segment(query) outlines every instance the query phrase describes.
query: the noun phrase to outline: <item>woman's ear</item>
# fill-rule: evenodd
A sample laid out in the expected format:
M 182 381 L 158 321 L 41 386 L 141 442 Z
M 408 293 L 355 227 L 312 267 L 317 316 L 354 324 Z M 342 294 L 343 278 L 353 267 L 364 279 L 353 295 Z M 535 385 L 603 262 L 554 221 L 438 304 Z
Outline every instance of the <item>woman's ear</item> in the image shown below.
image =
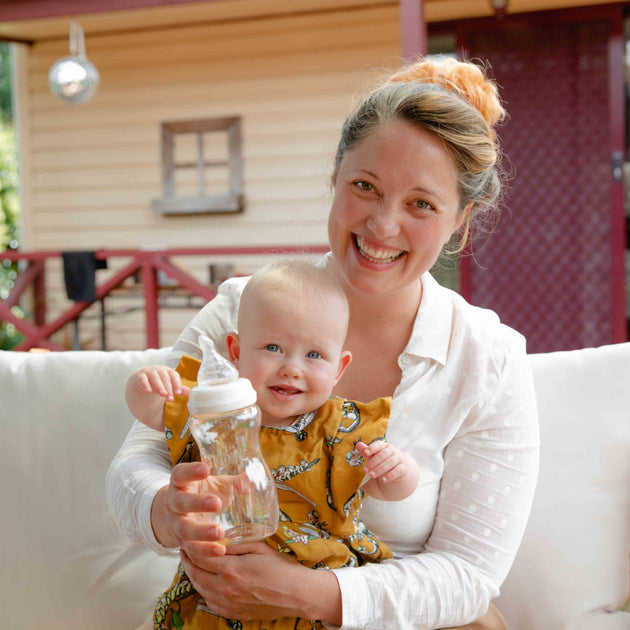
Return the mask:
M 238 364 L 240 356 L 240 342 L 238 334 L 234 332 L 229 332 L 226 337 L 226 343 L 227 347 L 228 355 L 232 363 L 238 368 Z
M 352 359 L 352 354 L 348 351 L 343 351 L 340 356 L 337 375 L 336 374 L 335 384 L 338 382 L 350 364 Z
M 468 218 L 469 218 L 470 212 L 475 202 L 470 202 L 464 209 L 460 214 L 457 219 L 455 228 L 453 232 L 457 231 Z
M 442 244 L 443 246 L 447 245 L 454 233 L 461 228 L 464 223 L 463 235 L 460 240 L 462 244 L 462 249 L 467 240 L 469 230 L 470 218 L 470 212 L 475 202 L 470 202 L 458 215 L 453 226 L 448 235 Z

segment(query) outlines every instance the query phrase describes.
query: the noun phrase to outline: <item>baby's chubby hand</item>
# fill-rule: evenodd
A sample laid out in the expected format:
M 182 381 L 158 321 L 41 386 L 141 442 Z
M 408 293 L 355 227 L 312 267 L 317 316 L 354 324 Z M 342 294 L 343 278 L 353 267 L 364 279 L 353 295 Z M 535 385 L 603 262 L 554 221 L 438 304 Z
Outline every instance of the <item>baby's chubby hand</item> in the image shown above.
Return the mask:
M 134 371 L 129 378 L 128 385 L 131 388 L 141 394 L 157 394 L 169 401 L 173 401 L 175 396 L 188 396 L 190 391 L 189 387 L 183 385 L 179 374 L 173 369 L 163 365 L 154 365 L 140 368 Z
M 381 440 L 377 440 L 367 445 L 361 441 L 356 444 L 356 449 L 366 460 L 364 467 L 365 474 L 372 478 L 379 478 L 384 482 L 391 482 L 401 478 L 408 472 L 408 456 L 393 445 Z

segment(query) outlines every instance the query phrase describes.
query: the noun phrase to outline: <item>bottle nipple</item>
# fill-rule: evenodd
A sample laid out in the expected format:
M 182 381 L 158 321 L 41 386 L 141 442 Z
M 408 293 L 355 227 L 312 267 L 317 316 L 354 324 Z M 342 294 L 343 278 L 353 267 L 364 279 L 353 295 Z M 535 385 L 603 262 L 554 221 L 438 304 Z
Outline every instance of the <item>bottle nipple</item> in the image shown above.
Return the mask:
M 256 403 L 256 393 L 248 379 L 240 378 L 235 367 L 217 351 L 212 340 L 202 335 L 199 340 L 202 350 L 202 361 L 198 374 L 198 385 L 191 389 L 188 404 L 188 409 L 192 415 L 211 413 L 225 413 L 231 410 L 239 409 Z
M 198 374 L 198 383 L 202 384 L 220 381 L 233 381 L 239 378 L 236 368 L 217 351 L 213 341 L 206 336 L 200 336 L 199 341 L 202 351 L 202 362 Z

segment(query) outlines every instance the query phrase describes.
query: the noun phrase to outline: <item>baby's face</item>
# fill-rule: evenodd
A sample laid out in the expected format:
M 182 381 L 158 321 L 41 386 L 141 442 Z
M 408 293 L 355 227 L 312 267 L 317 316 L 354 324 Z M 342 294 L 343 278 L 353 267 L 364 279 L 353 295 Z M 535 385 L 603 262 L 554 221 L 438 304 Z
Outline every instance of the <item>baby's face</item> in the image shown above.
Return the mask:
M 263 424 L 270 426 L 285 426 L 291 424 L 297 416 L 317 409 L 328 399 L 336 382 L 349 362 L 349 353 L 343 352 L 348 318 L 347 307 L 338 295 L 314 292 L 301 300 L 276 292 L 256 296 L 248 301 L 247 308 L 240 320 L 239 343 L 239 355 L 236 361 L 240 376 L 248 378 L 256 391 L 263 418 Z

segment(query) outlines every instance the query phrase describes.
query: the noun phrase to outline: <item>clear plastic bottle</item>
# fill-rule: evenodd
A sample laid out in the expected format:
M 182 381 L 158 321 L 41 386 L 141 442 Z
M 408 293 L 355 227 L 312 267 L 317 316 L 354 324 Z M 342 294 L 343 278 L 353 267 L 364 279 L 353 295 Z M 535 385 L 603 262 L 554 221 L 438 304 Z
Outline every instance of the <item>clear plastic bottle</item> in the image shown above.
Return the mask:
M 224 507 L 220 513 L 205 515 L 210 521 L 218 524 L 223 528 L 225 535 L 222 542 L 234 544 L 260 540 L 274 533 L 278 526 L 279 509 L 275 484 L 260 449 L 259 439 L 260 425 L 260 411 L 256 403 L 256 393 L 248 379 L 241 378 L 233 379 L 228 378 L 202 383 L 191 389 L 188 406 L 190 413 L 190 429 L 199 448 L 201 460 L 209 465 L 212 474 L 202 484 L 202 491 L 217 494 L 221 499 Z

